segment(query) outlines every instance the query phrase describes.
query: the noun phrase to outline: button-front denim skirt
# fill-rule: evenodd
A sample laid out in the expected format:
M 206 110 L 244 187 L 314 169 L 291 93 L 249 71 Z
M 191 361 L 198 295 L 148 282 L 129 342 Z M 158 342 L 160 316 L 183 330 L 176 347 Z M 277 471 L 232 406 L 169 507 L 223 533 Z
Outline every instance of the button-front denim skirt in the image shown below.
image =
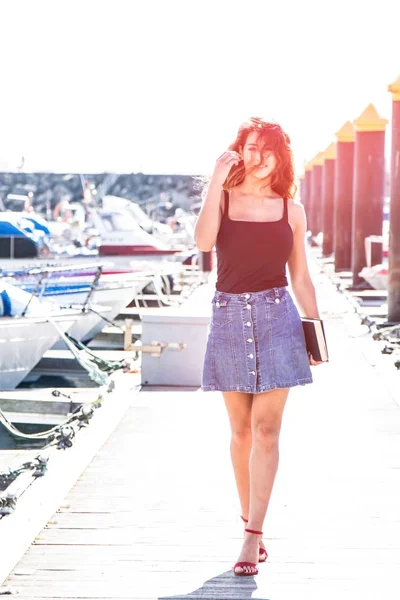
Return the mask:
M 306 350 L 303 329 L 299 313 L 286 287 L 280 287 L 254 293 L 234 294 L 216 291 L 212 301 L 212 314 L 203 366 L 202 391 L 238 391 L 256 394 L 279 388 L 288 388 L 313 382 L 308 355 Z

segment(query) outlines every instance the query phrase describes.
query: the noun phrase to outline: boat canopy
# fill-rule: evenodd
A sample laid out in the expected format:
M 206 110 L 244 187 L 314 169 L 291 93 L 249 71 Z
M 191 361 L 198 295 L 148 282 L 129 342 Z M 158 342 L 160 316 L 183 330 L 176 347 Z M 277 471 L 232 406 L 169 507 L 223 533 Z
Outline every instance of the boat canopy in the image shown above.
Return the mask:
M 27 216 L 17 212 L 6 211 L 0 213 L 0 258 L 37 258 L 40 249 L 43 245 L 47 236 L 50 232 L 45 220 L 32 215 Z

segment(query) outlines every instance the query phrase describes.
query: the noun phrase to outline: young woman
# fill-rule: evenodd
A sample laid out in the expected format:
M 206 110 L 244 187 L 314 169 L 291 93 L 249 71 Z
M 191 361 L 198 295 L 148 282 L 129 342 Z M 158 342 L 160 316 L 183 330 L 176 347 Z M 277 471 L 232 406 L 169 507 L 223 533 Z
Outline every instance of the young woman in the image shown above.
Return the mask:
M 236 575 L 254 575 L 259 573 L 255 563 L 265 561 L 268 555 L 260 537 L 278 466 L 279 452 L 278 444 L 283 411 L 291 387 L 312 383 L 310 365 L 320 364 L 307 354 L 300 315 L 287 289 L 286 264 L 289 269 L 292 289 L 303 316 L 319 318 L 315 292 L 308 269 L 305 248 L 306 221 L 303 206 L 292 199 L 295 193 L 293 161 L 289 138 L 279 125 L 252 118 L 240 126 L 236 140 L 217 161 L 195 228 L 195 238 L 198 249 L 209 252 L 215 245 L 217 254 L 217 283 L 212 305 L 212 317 L 204 362 L 202 387 L 204 391 L 222 391 L 232 431 L 231 456 L 240 500 L 243 521 L 247 523 L 242 550 L 233 570 Z

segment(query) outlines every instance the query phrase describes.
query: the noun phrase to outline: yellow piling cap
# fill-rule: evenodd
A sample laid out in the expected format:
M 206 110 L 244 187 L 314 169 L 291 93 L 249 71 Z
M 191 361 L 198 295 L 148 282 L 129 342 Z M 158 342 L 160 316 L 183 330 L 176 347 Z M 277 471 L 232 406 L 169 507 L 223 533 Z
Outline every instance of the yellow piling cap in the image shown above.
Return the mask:
M 324 161 L 324 153 L 322 152 L 320 152 L 310 161 L 311 167 L 318 166 L 322 166 Z
M 336 132 L 337 141 L 340 142 L 354 142 L 355 140 L 355 133 L 353 125 L 350 121 L 347 121 L 342 127 L 339 131 Z
M 384 131 L 388 122 L 388 120 L 380 117 L 376 109 L 373 104 L 369 104 L 365 110 L 361 114 L 358 118 L 353 121 L 356 131 L 359 132 Z
M 388 86 L 388 91 L 392 93 L 392 97 L 393 101 L 397 101 L 400 100 L 400 75 L 397 80 Z
M 324 160 L 335 159 L 336 159 L 336 143 L 332 142 L 326 149 L 323 154 L 324 154 Z

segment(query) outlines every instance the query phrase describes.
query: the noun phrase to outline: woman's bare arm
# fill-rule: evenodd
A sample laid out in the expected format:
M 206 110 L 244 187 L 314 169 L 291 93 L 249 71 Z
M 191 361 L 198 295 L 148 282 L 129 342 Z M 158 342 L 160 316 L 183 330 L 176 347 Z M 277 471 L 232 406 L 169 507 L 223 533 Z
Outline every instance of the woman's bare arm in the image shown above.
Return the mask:
M 299 204 L 292 204 L 291 208 L 294 222 L 294 245 L 288 263 L 292 288 L 299 305 L 301 311 L 304 317 L 319 318 L 319 314 L 314 286 L 309 273 L 305 245 L 306 223 L 306 218 L 303 206 Z
M 222 184 L 211 179 L 210 183 L 199 214 L 195 227 L 194 234 L 196 246 L 202 251 L 206 252 L 212 250 L 216 242 L 221 220 L 223 192 Z
M 214 172 L 209 184 L 207 192 L 195 226 L 194 236 L 197 247 L 202 251 L 210 251 L 215 245 L 220 225 L 222 212 L 223 189 L 223 185 L 233 165 L 237 164 L 241 158 L 237 152 L 233 151 L 226 151 L 217 160 Z

